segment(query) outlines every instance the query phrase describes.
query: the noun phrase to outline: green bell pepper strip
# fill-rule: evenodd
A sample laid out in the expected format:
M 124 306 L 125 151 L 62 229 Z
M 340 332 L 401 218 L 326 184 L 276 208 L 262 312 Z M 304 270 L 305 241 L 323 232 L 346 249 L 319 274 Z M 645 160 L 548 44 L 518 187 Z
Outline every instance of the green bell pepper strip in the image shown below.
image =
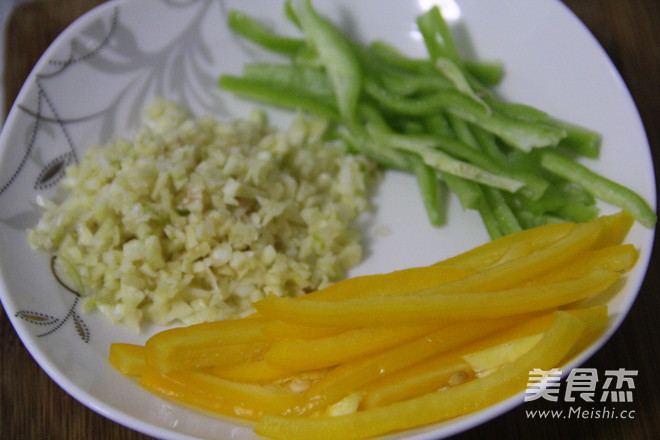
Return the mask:
M 582 187 L 597 198 L 627 211 L 640 223 L 648 228 L 654 228 L 657 221 L 657 214 L 641 196 L 629 189 L 592 171 L 583 165 L 553 150 L 543 151 L 541 159 L 541 167 L 557 175 Z
M 502 234 L 505 235 L 521 231 L 522 227 L 520 224 L 513 211 L 508 204 L 504 194 L 496 189 L 488 187 L 483 187 L 485 198 L 490 208 Z
M 457 84 L 457 89 L 466 92 L 465 83 L 476 78 L 479 85 L 492 86 L 500 81 L 504 70 L 496 64 L 488 65 L 484 63 L 469 63 L 462 60 L 458 52 L 446 22 L 437 6 L 432 8 L 418 18 L 418 24 L 426 45 L 430 58 L 437 61 L 447 57 L 456 63 L 456 67 L 461 69 L 467 73 L 465 80 L 460 80 L 463 85 Z M 514 118 L 537 122 L 545 122 L 556 126 L 565 133 L 561 140 L 561 146 L 584 156 L 592 158 L 598 157 L 600 140 L 598 134 L 583 127 L 556 121 L 550 121 L 544 113 L 534 107 L 517 104 L 511 104 L 491 99 L 486 101 L 490 105 L 494 105 L 506 115 Z M 479 87 L 479 92 L 486 92 L 487 88 Z M 468 95 L 473 96 L 471 91 L 467 89 Z
M 486 87 L 492 87 L 500 84 L 504 76 L 504 68 L 502 63 L 497 61 L 486 62 L 482 61 L 478 62 L 470 61 L 464 61 L 464 67 L 470 75 Z
M 399 151 L 383 145 L 375 141 L 363 130 L 340 130 L 340 136 L 348 146 L 353 153 L 363 155 L 374 161 L 380 168 L 397 170 L 412 173 L 413 169 L 408 157 Z
M 434 6 L 423 14 L 417 17 L 417 24 L 424 41 L 430 60 L 435 63 L 442 58 L 448 58 L 462 71 L 467 81 L 474 90 L 480 93 L 488 92 L 490 87 L 499 83 L 503 76 L 503 69 L 500 63 L 465 62 L 459 53 L 448 25 L 443 16 L 438 6 Z
M 410 159 L 410 154 L 400 151 L 378 142 L 372 138 L 365 128 L 364 124 L 354 120 L 346 122 L 344 126 L 340 129 L 340 134 L 348 144 L 349 143 L 354 151 L 364 155 L 375 161 L 381 167 L 413 173 L 413 169 Z M 362 102 L 359 107 L 359 115 L 369 120 L 376 120 L 380 121 L 381 117 L 377 110 L 366 102 Z
M 517 212 L 516 214 L 521 224 L 526 229 L 528 229 L 553 223 L 558 223 L 565 222 L 566 219 L 556 216 L 549 214 L 538 215 L 534 215 L 528 212 Z
M 288 87 L 271 82 L 230 75 L 221 75 L 218 81 L 219 87 L 243 97 L 294 110 L 301 109 L 337 121 L 340 117 L 338 110 L 332 103 L 323 101 L 318 95 L 311 95 L 305 93 L 299 89 L 292 87 Z
M 480 147 L 481 151 L 489 157 L 489 158 L 502 166 L 510 166 L 507 157 L 493 134 L 484 130 L 480 127 L 474 124 L 469 124 L 473 136 Z
M 384 87 L 391 92 L 404 97 L 414 95 L 419 93 L 423 93 L 449 89 L 453 88 L 452 84 L 446 79 L 438 75 L 401 73 L 387 72 L 380 72 L 379 77 Z
M 537 173 L 530 173 L 523 169 L 513 167 L 503 158 L 498 156 L 494 158 L 486 151 L 492 148 L 498 151 L 496 145 L 492 144 L 492 140 L 482 131 L 475 130 L 475 126 L 455 116 L 450 114 L 448 118 L 457 140 L 463 142 L 464 147 L 460 149 L 460 145 L 449 138 L 439 136 L 437 140 L 441 141 L 440 147 L 450 154 L 470 162 L 488 171 L 526 183 L 520 192 L 533 199 L 539 199 L 551 184 Z
M 417 17 L 417 24 L 426 46 L 431 60 L 435 61 L 441 57 L 447 57 L 458 63 L 462 61 L 454 43 L 453 38 L 447 24 L 442 15 L 438 6 L 434 6 Z
M 539 177 L 515 171 L 511 172 L 493 161 L 474 146 L 470 146 L 471 139 L 466 139 L 467 143 L 462 142 L 462 137 L 456 138 L 439 134 L 404 134 L 392 132 L 383 120 L 372 115 L 370 119 L 372 136 L 378 141 L 405 149 L 411 148 L 423 157 L 419 149 L 429 150 L 425 155 L 430 156 L 439 155 L 433 151 L 441 150 L 453 159 L 466 162 L 478 168 L 483 172 L 486 172 L 510 182 L 517 182 L 530 197 L 537 198 L 541 196 L 549 184 Z M 463 121 L 450 116 L 450 121 L 454 121 L 453 127 L 456 131 L 456 124 L 460 125 Z M 447 168 L 438 167 L 438 171 L 454 174 Z M 472 180 L 473 173 L 459 176 Z M 507 186 L 507 191 L 512 191 L 511 187 Z M 463 127 L 459 131 L 463 131 L 468 127 Z
M 463 72 L 450 58 L 440 56 L 435 62 L 435 66 L 442 75 L 448 79 L 454 86 L 456 90 L 472 100 L 482 106 L 486 113 L 490 114 L 492 111 L 486 102 L 479 96 L 475 92 Z
M 441 171 L 437 171 L 445 185 L 457 198 L 463 209 L 468 210 L 478 210 L 482 204 L 483 194 L 478 184 L 473 181 Z M 444 220 L 447 215 L 436 205 L 437 197 L 434 192 L 437 188 L 427 189 L 432 185 L 438 185 L 438 183 L 433 183 L 430 178 L 430 167 L 426 165 L 426 170 L 416 170 L 412 166 L 412 172 L 416 174 L 423 200 L 432 223 L 437 225 L 441 222 L 440 217 Z M 440 112 L 426 116 L 422 122 L 426 132 L 438 134 L 442 136 L 453 136 L 449 122 Z M 390 131 L 378 109 L 371 105 L 363 103 L 361 107 L 361 115 L 369 122 L 385 131 Z M 411 153 L 408 157 L 415 157 L 425 165 L 419 156 Z M 378 142 L 381 147 L 386 145 L 381 142 Z M 420 177 L 420 173 L 427 173 Z M 419 162 L 413 165 L 420 166 Z
M 483 193 L 480 185 L 473 181 L 446 173 L 441 173 L 442 180 L 443 180 L 452 193 L 456 195 L 462 208 L 465 210 L 479 210 L 483 200 Z
M 552 118 L 546 113 L 534 107 L 528 105 L 517 103 L 510 103 L 495 99 L 491 96 L 485 96 L 484 100 L 495 110 L 512 118 L 538 123 L 543 123 L 555 126 L 564 131 L 565 135 L 559 142 L 558 146 L 583 156 L 594 159 L 598 158 L 600 153 L 601 139 L 600 134 L 591 129 L 554 118 Z
M 594 159 L 598 158 L 600 154 L 601 138 L 600 134 L 590 129 L 563 121 L 553 119 L 552 122 L 565 129 L 566 135 L 560 142 L 558 146 L 572 152 L 588 158 Z
M 566 195 L 562 193 L 554 186 L 549 187 L 541 198 L 534 200 L 522 194 L 515 199 L 519 210 L 523 210 L 529 212 L 534 215 L 538 216 L 552 212 L 556 212 L 568 202 Z
M 367 50 L 373 57 L 390 66 L 409 73 L 427 73 L 433 70 L 432 63 L 428 58 L 414 58 L 406 56 L 393 46 L 382 40 L 378 40 L 373 42 L 368 46 Z
M 596 217 L 599 213 L 598 207 L 594 204 L 588 204 L 576 202 L 568 202 L 570 203 L 565 203 L 554 212 L 559 216 L 569 221 L 578 222 L 586 222 Z
M 429 59 L 408 57 L 404 55 L 397 49 L 393 46 L 381 40 L 377 40 L 368 46 L 369 52 L 376 58 L 383 62 L 412 74 L 418 74 L 425 75 L 434 70 L 433 64 Z M 504 70 L 502 62 L 492 61 L 488 62 L 480 61 L 473 61 L 463 60 L 464 69 L 475 79 L 486 87 L 491 87 L 500 83 L 504 75 Z
M 445 215 L 440 204 L 441 200 L 440 195 L 440 184 L 435 169 L 427 165 L 421 157 L 415 154 L 410 154 L 410 161 L 413 172 L 416 176 L 416 180 L 428 219 L 433 226 L 441 226 L 445 221 Z
M 453 131 L 454 136 L 459 140 L 464 143 L 466 147 L 469 147 L 476 151 L 482 150 L 481 149 L 480 145 L 471 128 L 469 123 L 458 117 L 452 114 L 448 114 L 447 118 L 451 127 Z
M 499 238 L 505 235 L 500 228 L 499 223 L 494 213 L 484 195 L 479 199 L 478 207 L 476 208 L 488 233 L 491 240 Z M 482 188 L 480 186 L 478 191 L 482 192 Z
M 458 118 L 449 115 L 450 126 L 458 135 L 458 139 L 442 134 L 401 134 L 392 132 L 378 111 L 372 106 L 364 106 L 362 114 L 368 119 L 368 126 L 371 126 L 371 135 L 377 140 L 387 145 L 388 141 L 393 142 L 392 146 L 410 144 L 406 148 L 414 148 L 420 154 L 418 149 L 432 150 L 426 155 L 436 155 L 432 151 L 439 149 L 443 151 L 453 158 L 463 160 L 485 171 L 504 178 L 521 182 L 525 185 L 520 191 L 534 199 L 541 197 L 549 184 L 541 177 L 514 170 L 511 172 L 500 166 L 478 150 L 476 139 L 471 137 L 467 125 Z M 464 194 L 461 203 L 464 208 L 475 208 L 475 192 L 469 189 L 458 189 Z M 446 180 L 445 174 L 454 174 L 446 168 L 436 168 Z M 459 175 L 469 180 L 473 180 L 470 175 Z M 458 183 L 459 188 L 465 187 L 465 185 Z M 448 185 L 451 190 L 453 185 Z M 389 135 L 389 140 L 385 137 Z M 412 144 L 418 144 L 413 147 Z
M 477 103 L 459 92 L 451 90 L 440 91 L 413 99 L 402 98 L 388 91 L 372 80 L 366 80 L 364 86 L 367 93 L 384 107 L 403 114 L 414 115 L 423 115 L 441 111 L 445 111 L 477 125 L 501 138 L 505 142 L 523 151 L 529 151 L 533 148 L 556 146 L 565 135 L 565 131 L 558 127 L 543 123 L 513 119 L 497 112 L 490 113 Z
M 334 89 L 338 108 L 341 116 L 347 120 L 355 119 L 357 111 L 357 104 L 361 94 L 362 72 L 359 60 L 344 35 L 328 21 L 319 15 L 314 9 L 310 0 L 289 0 L 292 10 L 307 38 L 308 43 L 315 48 L 326 70 Z
M 302 48 L 305 44 L 304 40 L 297 38 L 286 37 L 278 35 L 265 28 L 261 23 L 249 16 L 237 10 L 231 10 L 228 15 L 228 26 L 234 31 L 246 38 L 263 47 L 275 52 L 292 55 Z
M 383 143 L 397 149 L 418 154 L 424 161 L 428 165 L 439 171 L 468 179 L 476 182 L 505 190 L 509 192 L 514 192 L 520 189 L 525 183 L 507 177 L 494 174 L 472 164 L 456 159 L 442 151 L 430 147 L 426 140 L 409 135 L 402 135 L 395 133 L 390 133 L 376 127 L 373 124 L 367 123 L 367 130 L 376 141 Z
M 243 78 L 250 79 L 270 83 L 279 86 L 288 87 L 302 90 L 306 94 L 319 97 L 319 98 L 328 102 L 334 102 L 334 92 L 326 74 L 321 70 L 302 65 L 275 63 L 249 63 L 244 65 L 243 70 Z
M 281 37 L 239 14 L 233 18 L 233 27 L 241 34 L 264 47 L 291 55 L 292 68 L 258 66 L 246 67 L 243 78 L 225 75 L 219 79 L 220 86 L 239 95 L 280 106 L 308 111 L 333 119 L 340 123 L 340 133 L 354 151 L 366 155 L 383 167 L 403 170 L 415 174 L 423 197 L 430 197 L 423 189 L 432 184 L 431 173 L 443 180 L 465 208 L 478 210 L 491 236 L 495 237 L 515 228 L 514 216 L 524 228 L 564 219 L 583 220 L 597 213 L 595 201 L 567 190 L 566 182 L 573 182 L 571 186 L 585 189 L 599 198 L 629 211 L 645 226 L 653 227 L 657 219 L 655 212 L 635 193 L 590 171 L 578 163 L 560 154 L 560 149 L 595 159 L 599 155 L 600 137 L 593 131 L 552 118 L 544 112 L 531 106 L 505 102 L 494 96 L 490 87 L 501 79 L 503 69 L 496 63 L 473 63 L 460 58 L 448 27 L 437 7 L 417 18 L 430 56 L 424 59 L 407 57 L 388 44 L 379 40 L 366 48 L 350 40 L 315 12 L 309 0 L 286 0 L 286 14 L 305 34 L 305 39 Z M 512 195 L 481 186 L 481 178 L 501 177 L 494 170 L 524 187 Z M 361 107 L 370 99 L 395 130 L 381 130 L 377 120 L 366 117 L 370 131 L 365 129 Z M 424 139 L 438 134 L 451 142 L 429 146 Z M 531 177 L 536 177 L 537 192 L 529 192 Z M 440 73 L 435 64 L 439 59 L 441 64 Z M 443 165 L 433 170 L 430 164 Z M 506 202 L 509 212 L 502 213 Z M 456 148 L 457 139 L 462 144 L 460 149 Z M 540 183 L 548 187 L 543 192 Z
M 525 104 L 504 102 L 489 96 L 485 96 L 484 99 L 491 107 L 503 114 L 515 119 L 519 119 L 536 123 L 542 123 L 555 126 L 564 131 L 565 135 L 559 142 L 558 146 L 573 152 L 592 159 L 598 158 L 600 152 L 601 140 L 600 134 L 585 127 L 552 118 L 546 113 L 534 107 Z
M 453 130 L 450 123 L 449 123 L 447 115 L 441 112 L 431 114 L 422 116 L 422 119 L 427 131 L 432 134 L 438 134 L 448 136 L 453 136 L 454 134 Z
M 518 119 L 537 123 L 540 122 L 547 122 L 549 118 L 548 113 L 529 105 L 503 101 L 494 97 L 490 94 L 485 94 L 483 98 L 487 103 L 491 107 L 496 111 L 514 119 Z
M 577 203 L 585 205 L 596 205 L 596 198 L 590 193 L 582 187 L 572 182 L 563 179 L 560 181 L 555 183 L 555 187 L 560 196 L 564 201 L 568 201 L 572 203 Z

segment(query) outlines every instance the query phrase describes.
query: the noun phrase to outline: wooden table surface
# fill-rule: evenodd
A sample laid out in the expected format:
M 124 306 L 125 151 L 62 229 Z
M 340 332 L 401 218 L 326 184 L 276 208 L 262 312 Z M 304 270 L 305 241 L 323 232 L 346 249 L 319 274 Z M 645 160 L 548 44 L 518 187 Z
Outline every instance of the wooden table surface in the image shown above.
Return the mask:
M 657 312 L 660 308 L 659 248 L 656 244 L 648 275 L 632 311 L 619 330 L 605 346 L 584 365 L 600 372 L 622 368 L 640 372 L 635 380 L 634 401 L 613 406 L 618 410 L 626 410 L 635 418 L 590 420 L 572 419 L 568 420 L 527 418 L 526 411 L 532 409 L 569 409 L 569 403 L 543 401 L 527 403 L 487 423 L 455 437 L 460 440 L 493 439 L 584 439 L 603 440 L 636 439 L 643 440 L 660 438 L 660 376 L 655 370 L 659 364 L 658 321 Z M 151 438 L 110 421 L 88 409 L 64 392 L 43 372 L 24 347 L 14 331 L 4 311 L 0 309 L 0 439 L 144 440 Z M 638 107 L 653 151 L 656 175 L 660 158 L 660 3 L 655 0 L 564 0 L 597 38 L 621 73 Z M 5 80 L 6 106 L 10 104 L 35 61 L 51 41 L 67 24 L 103 0 L 42 0 L 20 5 L 6 26 L 7 43 L 5 65 Z

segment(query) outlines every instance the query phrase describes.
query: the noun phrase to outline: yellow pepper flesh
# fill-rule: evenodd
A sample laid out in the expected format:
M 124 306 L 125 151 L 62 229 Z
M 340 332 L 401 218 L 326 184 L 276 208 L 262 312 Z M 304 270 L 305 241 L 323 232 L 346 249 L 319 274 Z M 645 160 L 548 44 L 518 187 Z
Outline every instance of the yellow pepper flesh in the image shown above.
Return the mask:
M 556 318 L 551 327 L 536 346 L 525 356 L 510 364 L 506 364 L 490 375 L 438 392 L 431 393 L 391 405 L 340 416 L 311 418 L 264 415 L 255 428 L 256 433 L 273 439 L 290 440 L 300 440 L 313 438 L 317 440 L 354 439 L 361 439 L 432 423 L 470 413 L 487 407 L 514 395 L 524 389 L 530 371 L 536 368 L 549 369 L 557 365 L 580 336 L 585 327 L 585 323 L 565 312 L 556 312 Z
M 577 279 L 537 286 L 519 287 L 506 290 L 466 294 L 444 294 L 428 295 L 414 294 L 376 299 L 372 298 L 363 298 L 333 302 L 303 301 L 293 301 L 287 298 L 269 297 L 258 302 L 254 305 L 263 315 L 307 325 L 354 327 L 403 325 L 470 320 L 480 320 L 527 313 L 553 308 L 570 303 L 603 291 L 614 284 L 620 277 L 619 273 L 597 270 Z
M 110 345 L 109 356 L 109 362 L 121 373 L 128 376 L 140 376 L 143 372 L 146 366 L 145 351 L 144 346 L 124 343 L 114 343 Z
M 387 328 L 383 327 L 350 329 L 340 334 L 318 339 L 291 339 L 276 341 L 264 355 L 265 360 L 278 367 L 294 371 L 303 371 L 331 367 L 360 357 L 379 352 L 404 343 L 413 339 L 429 333 L 438 326 L 408 326 L 401 328 Z
M 485 408 L 523 390 L 530 370 L 558 367 L 586 350 L 607 327 L 609 318 L 606 304 L 622 285 L 616 282 L 637 263 L 638 253 L 634 246 L 621 244 L 631 225 L 631 217 L 624 212 L 582 224 L 568 223 L 550 225 L 510 235 L 430 266 L 350 279 L 296 299 L 269 297 L 255 304 L 257 312 L 246 318 L 203 324 L 164 331 L 150 338 L 144 346 L 118 343 L 110 345 L 109 362 L 124 374 L 138 377 L 143 387 L 181 404 L 225 416 L 257 421 L 256 433 L 282 439 L 364 438 L 438 422 Z
M 238 319 L 193 325 L 188 327 L 181 327 L 163 331 L 149 338 L 145 344 L 147 365 L 162 372 L 167 372 L 185 369 L 224 365 L 251 360 L 267 350 L 270 344 L 262 340 L 262 330 L 266 321 L 260 317 L 250 319 Z

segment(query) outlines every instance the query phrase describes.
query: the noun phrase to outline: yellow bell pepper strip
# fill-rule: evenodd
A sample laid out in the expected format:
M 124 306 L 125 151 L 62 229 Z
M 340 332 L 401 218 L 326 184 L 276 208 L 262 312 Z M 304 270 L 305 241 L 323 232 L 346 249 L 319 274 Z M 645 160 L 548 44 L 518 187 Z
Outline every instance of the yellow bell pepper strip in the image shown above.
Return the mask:
M 432 264 L 434 265 L 403 269 L 381 274 L 368 275 L 350 278 L 343 280 L 299 298 L 300 300 L 335 301 L 352 298 L 388 296 L 393 295 L 400 295 L 461 279 L 473 274 L 474 270 L 446 266 L 442 264 Z
M 264 413 L 281 414 L 299 399 L 299 395 L 275 385 L 262 385 L 229 381 L 200 370 L 184 370 L 167 373 L 162 373 L 147 367 L 139 383 L 145 388 L 177 402 L 210 411 L 219 414 L 256 420 Z
M 128 376 L 140 376 L 146 367 L 145 352 L 144 346 L 125 343 L 114 343 L 110 345 L 109 356 L 109 362 L 121 373 Z
M 599 269 L 611 272 L 617 272 L 624 273 L 632 269 L 638 260 L 639 254 L 634 245 L 628 244 L 623 245 L 614 245 L 592 251 L 586 254 L 577 261 L 535 278 L 528 281 L 525 285 L 538 285 L 562 281 L 577 278 L 595 270 Z
M 292 408 L 290 412 L 299 415 L 310 414 L 322 409 L 361 389 L 369 383 L 443 352 L 454 349 L 462 345 L 479 339 L 518 322 L 525 318 L 515 317 L 508 317 L 504 319 L 481 321 L 465 322 L 453 324 L 405 344 L 390 349 L 383 352 L 345 363 L 331 370 L 310 388 L 305 394 L 304 399 L 296 408 Z
M 564 222 L 545 225 L 525 230 L 515 234 L 504 236 L 473 248 L 467 251 L 439 262 L 438 265 L 455 267 L 467 270 L 473 270 L 480 269 L 520 257 L 528 255 L 534 251 L 544 248 L 556 242 L 570 233 L 576 227 L 575 223 Z
M 487 265 L 486 256 L 493 260 L 499 257 L 498 263 L 529 255 L 534 251 L 544 248 L 568 234 L 576 225 L 570 221 L 542 226 L 527 230 L 492 241 L 465 253 L 439 263 L 438 264 L 458 266 L 468 268 Z M 621 244 L 628 233 L 634 222 L 634 218 L 626 211 L 621 211 L 615 214 L 599 216 L 589 222 L 598 224 L 602 229 L 592 248 L 598 249 Z M 629 253 L 630 249 L 624 252 Z
M 600 235 L 602 227 L 598 222 L 588 222 L 590 223 L 577 224 L 568 235 L 546 247 L 523 257 L 516 258 L 503 263 L 491 266 L 474 274 L 455 281 L 420 291 L 417 293 L 426 295 L 454 292 L 474 292 L 493 291 L 510 288 L 528 279 L 536 277 L 562 266 L 593 249 Z
M 554 319 L 556 310 L 551 310 L 531 317 L 494 333 L 469 344 L 459 347 L 450 354 L 462 357 L 477 352 L 485 350 L 503 344 L 509 341 L 523 338 L 544 333 L 551 326 Z
M 209 373 L 222 378 L 240 382 L 263 383 L 271 383 L 288 378 L 292 375 L 291 371 L 280 368 L 263 359 L 216 367 L 212 367 L 208 369 Z
M 562 310 L 576 317 L 585 322 L 587 326 L 584 332 L 584 336 L 591 332 L 602 330 L 606 325 L 609 319 L 608 312 L 608 305 L 600 305 L 598 306 L 583 308 L 571 308 Z
M 140 379 L 140 385 L 146 389 L 169 400 L 177 402 L 184 405 L 188 405 L 193 408 L 205 410 L 216 414 L 235 417 L 255 421 L 261 419 L 262 413 L 252 408 L 242 407 L 226 401 L 219 396 L 210 396 L 205 390 L 191 387 L 184 381 L 178 379 L 175 373 L 164 374 L 159 372 L 152 368 L 147 368 L 144 372 Z
M 501 344 L 476 352 L 466 354 L 462 357 L 472 368 L 478 378 L 483 377 L 490 374 L 502 365 L 511 362 L 528 351 L 542 338 L 543 334 L 535 334 L 516 339 L 508 340 Z
M 454 385 L 473 378 L 475 374 L 470 365 L 465 362 L 464 357 L 480 351 L 488 350 L 511 341 L 527 338 L 545 333 L 551 326 L 555 317 L 555 312 L 549 312 L 529 319 L 474 342 L 418 363 L 375 381 L 365 388 L 361 408 L 365 409 L 382 406 L 433 391 L 447 385 Z M 585 330 L 570 352 L 564 359 L 565 362 L 582 351 L 606 327 L 608 320 L 607 307 L 602 306 L 588 309 L 569 310 L 565 311 L 586 323 Z
M 380 379 L 368 385 L 365 389 L 365 394 L 362 405 L 365 409 L 380 406 L 434 391 L 446 385 L 453 374 L 459 373 L 458 378 L 463 381 L 473 378 L 475 373 L 471 366 L 464 360 L 464 356 L 477 352 L 487 350 L 510 341 L 544 333 L 551 325 L 554 318 L 554 312 L 550 312 L 541 315 L 529 318 L 520 323 L 495 332 L 490 335 L 413 365 L 409 367 Z
M 523 391 L 528 380 L 528 372 L 536 368 L 546 370 L 556 367 L 580 336 L 585 326 L 584 322 L 564 312 L 557 312 L 555 321 L 536 346 L 529 352 L 512 363 L 504 365 L 491 374 L 438 392 L 429 393 L 419 397 L 382 407 L 340 416 L 311 418 L 264 415 L 254 428 L 257 434 L 273 439 L 292 440 L 302 439 L 329 440 L 341 439 L 346 440 L 363 439 L 461 416 L 487 407 Z
M 270 346 L 270 342 L 266 341 L 255 341 L 242 343 L 214 345 L 213 344 L 203 345 L 193 345 L 170 351 L 165 356 L 158 358 L 150 355 L 149 346 L 147 346 L 147 365 L 163 372 L 179 371 L 179 370 L 200 368 L 231 365 L 260 359 Z
M 438 263 L 432 265 L 398 270 L 386 273 L 362 276 L 345 279 L 296 299 L 297 300 L 336 301 L 350 298 L 365 297 L 374 297 L 392 295 L 400 295 L 460 279 L 475 272 L 469 270 Z M 322 328 L 317 326 L 312 327 L 300 325 L 280 320 L 268 320 L 264 325 L 263 332 L 269 340 L 275 340 L 287 338 L 306 339 L 312 339 L 337 334 L 345 329 L 335 327 Z
M 267 320 L 260 318 L 238 319 L 199 324 L 171 329 L 160 332 L 148 339 L 145 345 L 147 365 L 162 372 L 168 372 L 185 369 L 224 365 L 251 360 L 265 352 L 270 344 L 262 339 L 262 328 Z
M 520 339 L 544 333 L 549 329 L 556 315 L 556 309 L 530 318 L 510 327 L 503 329 L 477 341 L 463 346 L 454 351 L 453 354 L 462 357 L 476 352 L 485 350 L 508 342 L 509 341 Z M 584 322 L 586 326 L 581 338 L 589 338 L 595 333 L 600 331 L 605 327 L 608 318 L 606 305 L 597 307 L 578 309 L 568 309 L 563 311 L 579 319 Z M 580 346 L 580 340 L 575 344 Z
M 578 279 L 538 286 L 520 287 L 497 291 L 473 293 L 421 294 L 417 293 L 409 295 L 377 298 L 364 298 L 334 302 L 306 301 L 293 301 L 287 298 L 267 297 L 254 305 L 263 315 L 307 325 L 355 327 L 367 326 L 418 325 L 445 322 L 489 319 L 544 310 L 568 304 L 604 291 L 620 279 L 621 274 L 598 270 Z
M 336 335 L 345 331 L 345 328 L 331 327 L 312 327 L 295 324 L 280 320 L 272 319 L 267 322 L 263 329 L 263 337 L 270 341 L 275 341 L 285 339 L 316 339 Z
M 629 232 L 635 221 L 633 216 L 627 211 L 623 210 L 615 214 L 599 216 L 591 221 L 601 224 L 603 230 L 596 245 L 597 249 L 598 248 L 621 244 Z
M 493 366 L 498 366 L 506 362 L 510 362 L 516 357 L 529 349 L 551 325 L 554 313 L 540 316 L 524 323 L 497 333 L 485 339 L 461 348 L 457 352 L 475 368 L 475 374 L 488 374 Z M 583 309 L 569 309 L 563 311 L 585 322 L 585 328 L 580 337 L 573 346 L 571 350 L 561 362 L 564 363 L 580 352 L 593 341 L 595 337 L 605 329 L 608 321 L 607 306 L 600 306 Z
M 275 341 L 270 348 L 264 355 L 264 359 L 278 367 L 294 372 L 318 369 L 330 367 L 364 356 L 370 355 L 397 346 L 431 332 L 437 328 L 437 326 L 408 326 L 401 328 L 363 328 L 351 329 L 339 334 L 317 339 L 290 339 Z
M 580 338 L 565 357 L 562 362 L 566 363 L 584 351 L 588 347 L 592 345 L 603 333 L 607 329 L 610 322 L 610 318 L 608 312 L 608 307 L 605 305 L 594 306 L 594 307 L 570 309 L 565 311 L 585 322 L 586 327 Z
M 385 377 L 371 384 L 365 388 L 360 408 L 364 410 L 387 405 L 435 391 L 443 387 L 451 385 L 451 381 L 458 382 L 474 379 L 474 373 L 470 365 L 459 356 L 452 354 L 445 354 L 412 366 L 406 369 Z
M 388 273 L 350 278 L 309 294 L 299 299 L 329 301 L 350 298 L 402 294 L 442 285 L 458 280 L 464 280 L 465 284 L 455 283 L 451 289 L 473 289 L 477 286 L 492 288 L 493 279 L 482 278 L 486 269 L 491 267 L 497 277 L 497 271 L 507 268 L 495 265 L 518 259 L 518 263 L 509 263 L 508 273 L 499 276 L 511 281 L 512 273 L 518 273 L 514 283 L 530 277 L 536 272 L 546 270 L 546 263 L 550 268 L 577 253 L 581 252 L 582 248 L 591 246 L 590 242 L 596 240 L 597 245 L 605 244 L 604 240 L 622 241 L 630 225 L 630 216 L 624 212 L 615 215 L 602 217 L 589 223 L 597 224 L 605 230 L 599 236 L 593 226 L 579 226 L 584 230 L 574 231 L 577 225 L 570 222 L 551 224 L 523 231 L 494 240 L 453 257 L 441 261 L 430 266 L 411 268 Z M 538 261 L 527 261 L 522 258 L 551 246 L 556 246 L 544 254 L 535 257 Z M 471 275 L 475 277 L 472 281 L 466 280 Z M 475 274 L 476 269 L 480 269 L 480 273 Z

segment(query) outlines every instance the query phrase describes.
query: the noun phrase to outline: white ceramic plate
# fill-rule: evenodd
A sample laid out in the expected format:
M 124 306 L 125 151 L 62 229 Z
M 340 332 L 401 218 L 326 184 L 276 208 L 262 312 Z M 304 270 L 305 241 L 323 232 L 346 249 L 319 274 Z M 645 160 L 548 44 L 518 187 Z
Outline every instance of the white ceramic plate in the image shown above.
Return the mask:
M 106 142 L 116 135 L 129 135 L 138 127 L 140 110 L 154 95 L 163 95 L 199 113 L 210 113 L 220 118 L 243 116 L 255 105 L 218 92 L 215 83 L 220 72 L 238 73 L 243 62 L 273 57 L 234 37 L 225 27 L 227 9 L 237 8 L 263 19 L 279 32 L 294 32 L 282 15 L 281 1 L 251 0 L 175 0 L 110 1 L 76 21 L 55 42 L 33 70 L 10 113 L 0 139 L 0 297 L 21 339 L 39 364 L 67 392 L 97 412 L 131 428 L 164 439 L 254 439 L 250 424 L 215 418 L 184 409 L 150 394 L 107 364 L 108 344 L 117 341 L 141 343 L 153 331 L 137 336 L 110 324 L 98 314 L 81 314 L 75 297 L 57 284 L 50 273 L 47 256 L 33 253 L 26 244 L 25 230 L 37 220 L 36 195 L 50 196 L 65 165 L 78 157 L 93 143 Z M 655 184 L 649 148 L 640 120 L 626 87 L 599 45 L 566 7 L 556 0 L 501 0 L 493 3 L 477 0 L 389 0 L 316 1 L 318 9 L 366 43 L 380 37 L 413 55 L 423 55 L 423 46 L 414 24 L 415 17 L 433 4 L 440 4 L 450 20 L 464 52 L 483 59 L 499 59 L 505 63 L 507 74 L 499 92 L 508 99 L 535 105 L 555 116 L 601 131 L 604 141 L 602 158 L 588 165 L 637 191 L 648 200 L 655 201 Z M 377 197 L 376 221 L 368 234 L 368 257 L 352 274 L 374 273 L 431 263 L 487 241 L 487 235 L 475 213 L 464 213 L 452 199 L 447 227 L 435 229 L 429 227 L 412 177 L 389 173 Z M 609 333 L 580 357 L 576 364 L 593 354 L 617 328 L 634 300 L 648 264 L 654 232 L 635 224 L 628 241 L 640 247 L 641 259 L 612 305 L 613 323 Z M 519 396 L 471 416 L 389 437 L 400 439 L 434 439 L 454 434 L 490 419 L 522 402 Z M 273 111 L 275 123 L 286 123 L 287 113 Z M 375 233 L 384 226 L 391 232 L 386 235 Z M 616 211 L 612 207 L 603 205 L 603 214 Z

